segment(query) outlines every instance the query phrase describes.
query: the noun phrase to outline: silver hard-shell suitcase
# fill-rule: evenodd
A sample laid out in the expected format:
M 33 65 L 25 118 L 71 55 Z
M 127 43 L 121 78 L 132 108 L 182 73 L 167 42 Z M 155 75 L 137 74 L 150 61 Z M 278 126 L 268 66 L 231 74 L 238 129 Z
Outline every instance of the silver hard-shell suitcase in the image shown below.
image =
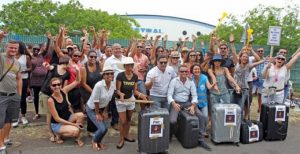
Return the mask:
M 219 143 L 230 142 L 238 144 L 240 140 L 240 135 L 241 115 L 241 108 L 236 104 L 214 104 L 212 108 L 212 112 L 211 131 L 212 135 L 211 138 L 214 143 Z
M 169 110 L 162 108 L 151 108 L 149 109 L 143 110 L 139 113 L 138 124 L 138 151 L 141 153 L 157 153 L 166 152 L 167 149 L 168 151 L 169 146 L 170 124 Z

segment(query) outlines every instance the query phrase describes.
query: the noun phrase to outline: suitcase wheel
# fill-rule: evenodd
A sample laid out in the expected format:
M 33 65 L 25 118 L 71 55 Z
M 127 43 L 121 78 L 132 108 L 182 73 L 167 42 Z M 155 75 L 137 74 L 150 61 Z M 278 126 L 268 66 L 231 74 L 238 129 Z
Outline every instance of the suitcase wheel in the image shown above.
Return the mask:
M 235 143 L 238 148 L 239 146 L 239 142 L 237 142 Z

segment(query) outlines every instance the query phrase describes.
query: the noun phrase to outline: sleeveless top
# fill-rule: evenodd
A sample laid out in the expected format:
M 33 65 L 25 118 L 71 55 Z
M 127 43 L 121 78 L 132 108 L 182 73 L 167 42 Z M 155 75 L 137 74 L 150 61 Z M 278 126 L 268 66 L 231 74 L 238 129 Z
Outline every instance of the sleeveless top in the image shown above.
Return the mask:
M 87 63 L 85 63 L 86 73 L 87 73 L 86 80 L 87 85 L 88 85 L 93 89 L 96 83 L 102 79 L 102 77 L 100 73 L 100 69 L 99 64 L 100 63 L 96 62 L 96 70 L 93 72 L 91 72 L 89 71 Z
M 221 95 L 227 93 L 228 93 L 227 84 L 227 79 L 224 73 L 225 73 L 224 68 L 222 68 L 223 72 L 223 74 L 218 75 L 214 73 L 216 77 L 218 87 L 219 91 L 219 93 L 215 92 L 217 91 L 211 90 L 211 94 L 212 93 L 216 95 Z
M 63 101 L 61 103 L 56 100 L 52 95 L 50 96 L 54 101 L 55 108 L 60 118 L 61 118 L 68 121 L 70 116 L 71 116 L 71 112 L 69 110 L 69 105 L 66 98 L 67 97 L 65 93 L 61 91 L 62 97 L 63 97 Z M 58 123 L 53 117 L 52 115 L 51 119 L 51 123 Z
M 27 56 L 24 54 L 23 54 L 19 57 L 18 61 L 21 67 L 21 71 L 28 69 L 27 68 Z M 22 79 L 28 79 L 29 75 L 28 76 L 28 72 L 24 73 L 20 73 L 22 74 Z
M 207 90 L 206 83 L 208 80 L 207 76 L 203 74 L 201 74 L 199 78 L 199 81 L 197 86 L 196 81 L 194 75 L 192 76 L 192 80 L 193 80 L 196 86 L 197 95 L 198 101 L 198 107 L 202 108 L 208 105 L 207 96 Z

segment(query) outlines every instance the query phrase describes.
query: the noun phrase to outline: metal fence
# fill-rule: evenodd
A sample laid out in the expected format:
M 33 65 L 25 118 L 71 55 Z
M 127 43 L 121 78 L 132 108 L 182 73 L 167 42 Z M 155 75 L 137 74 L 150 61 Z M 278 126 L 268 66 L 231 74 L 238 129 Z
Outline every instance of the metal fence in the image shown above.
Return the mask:
M 38 36 L 34 35 L 8 35 L 2 42 L 2 43 L 1 47 L 2 47 L 4 47 L 5 43 L 9 40 L 13 39 L 14 40 L 18 40 L 22 41 L 26 44 L 37 44 L 42 43 L 47 41 L 46 37 L 42 35 Z M 295 65 L 291 71 L 291 79 L 294 83 L 294 88 L 298 91 L 300 91 L 300 61 L 298 61 Z M 109 44 L 118 43 L 125 47 L 129 44 L 129 40 L 125 39 L 109 39 L 108 42 Z M 253 48 L 256 49 L 260 47 L 264 48 L 265 54 L 266 55 L 268 55 L 270 51 L 270 46 L 264 45 L 252 45 Z M 79 35 L 74 37 L 71 37 L 74 43 L 77 44 L 81 44 Z M 176 42 L 172 41 L 167 41 L 167 45 L 166 43 L 167 48 L 169 48 L 173 47 Z M 236 43 L 236 48 L 238 52 L 243 46 L 243 44 L 240 44 Z M 188 41 L 187 45 L 188 47 L 192 47 L 192 43 Z M 205 48 L 208 49 L 208 42 L 205 42 Z M 200 49 L 200 43 L 197 43 L 197 49 Z M 163 43 L 162 41 L 157 44 L 159 45 L 163 45 Z M 1 49 L 1 51 L 2 53 L 4 49 L 2 48 Z

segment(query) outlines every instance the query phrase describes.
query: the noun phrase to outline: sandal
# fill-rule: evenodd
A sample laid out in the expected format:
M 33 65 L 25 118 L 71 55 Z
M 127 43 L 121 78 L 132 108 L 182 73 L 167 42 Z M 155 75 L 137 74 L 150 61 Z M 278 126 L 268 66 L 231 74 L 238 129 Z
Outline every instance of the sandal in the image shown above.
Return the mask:
M 40 115 L 39 114 L 35 114 L 35 117 L 34 115 L 33 120 L 36 120 L 40 118 Z
M 95 151 L 100 151 L 101 149 L 98 144 L 98 143 L 92 141 L 92 149 Z
M 6 150 L 6 146 L 2 146 L 4 147 L 0 147 L 0 152 L 5 151 Z
M 85 144 L 84 143 L 82 140 L 78 139 L 76 139 L 75 142 L 79 147 L 81 147 Z
M 120 142 L 119 143 L 116 147 L 118 149 L 122 149 L 124 145 L 125 141 L 124 140 Z
M 102 150 L 106 150 L 108 146 L 108 145 L 100 143 L 99 145 L 98 143 L 98 147 L 102 148 L 100 149 Z
M 10 146 L 14 144 L 13 143 L 10 139 L 5 139 L 4 141 L 4 145 Z
M 57 144 L 61 144 L 64 143 L 64 140 L 61 139 L 60 136 L 56 136 L 56 142 Z
M 48 139 L 52 142 L 56 142 L 57 141 L 56 136 L 52 136 Z

